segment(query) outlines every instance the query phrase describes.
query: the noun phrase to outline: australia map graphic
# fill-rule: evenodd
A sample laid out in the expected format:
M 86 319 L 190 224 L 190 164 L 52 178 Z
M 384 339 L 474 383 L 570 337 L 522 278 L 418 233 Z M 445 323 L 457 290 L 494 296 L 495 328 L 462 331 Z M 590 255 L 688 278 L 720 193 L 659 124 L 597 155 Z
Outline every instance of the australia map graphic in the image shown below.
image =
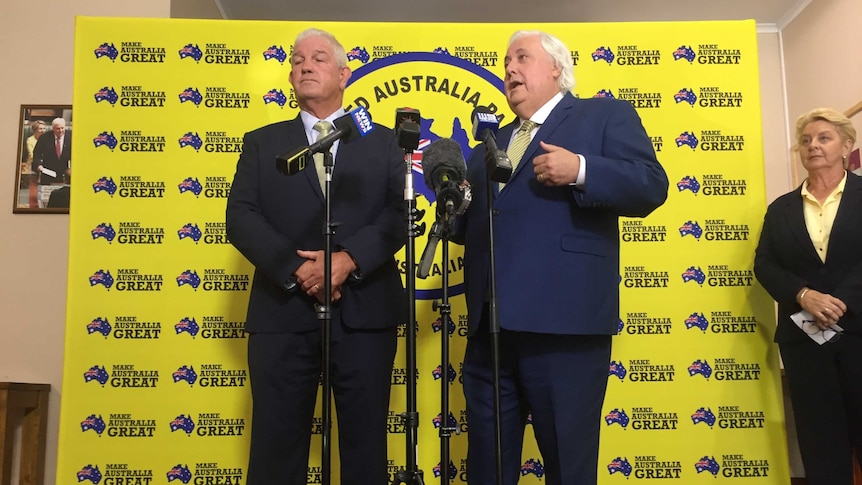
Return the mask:
M 468 159 L 472 149 L 469 144 L 470 139 L 459 118 L 454 117 L 451 127 L 451 132 L 448 136 L 460 146 L 465 159 Z M 441 136 L 433 130 L 434 119 L 422 117 L 420 127 L 420 141 L 418 149 L 420 152 L 426 148 L 433 142 L 447 136 Z M 427 187 L 422 177 L 415 177 L 414 181 L 414 185 L 417 191 L 421 194 L 431 203 L 436 200 L 434 191 Z M 421 153 L 414 152 L 413 159 L 413 171 L 423 175 L 421 161 Z

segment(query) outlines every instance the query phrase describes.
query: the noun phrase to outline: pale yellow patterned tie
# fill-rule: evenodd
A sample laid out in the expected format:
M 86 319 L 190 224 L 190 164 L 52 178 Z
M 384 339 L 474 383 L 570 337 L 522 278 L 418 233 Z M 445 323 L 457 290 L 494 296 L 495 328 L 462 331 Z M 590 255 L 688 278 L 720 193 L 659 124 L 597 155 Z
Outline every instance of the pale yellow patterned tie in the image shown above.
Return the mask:
M 513 174 L 531 141 L 531 132 L 539 124 L 530 120 L 526 120 L 522 124 L 508 148 L 507 150 L 507 154 L 512 165 Z M 500 183 L 499 189 L 502 190 L 505 185 L 504 183 Z
M 324 152 L 318 152 L 313 155 L 314 163 L 321 189 L 325 194 L 325 180 L 326 172 L 324 164 Z M 318 138 L 319 139 L 329 134 L 332 130 L 332 125 L 329 121 L 321 120 L 314 124 L 313 129 L 319 133 Z

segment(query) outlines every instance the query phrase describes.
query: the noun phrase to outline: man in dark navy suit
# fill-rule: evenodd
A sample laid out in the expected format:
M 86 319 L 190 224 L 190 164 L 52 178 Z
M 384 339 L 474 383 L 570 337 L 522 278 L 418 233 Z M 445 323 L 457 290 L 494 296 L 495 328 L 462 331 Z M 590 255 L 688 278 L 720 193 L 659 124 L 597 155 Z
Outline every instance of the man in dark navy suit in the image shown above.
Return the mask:
M 505 58 L 505 91 L 508 103 L 518 119 L 498 132 L 497 140 L 515 166 L 511 179 L 503 186 L 487 183 L 483 145 L 476 148 L 468 164 L 468 179 L 473 185 L 473 202 L 460 225 L 465 245 L 465 272 L 469 330 L 463 374 L 469 424 L 468 469 L 470 485 L 496 484 L 492 363 L 488 312 L 490 247 L 486 190 L 492 190 L 497 294 L 502 362 L 501 368 L 503 483 L 510 485 L 518 481 L 524 426 L 529 412 L 545 469 L 548 485 L 596 484 L 601 410 L 606 387 L 613 335 L 619 318 L 619 216 L 644 217 L 661 205 L 667 197 L 668 180 L 639 118 L 629 102 L 603 98 L 577 99 L 570 92 L 575 83 L 569 49 L 555 37 L 538 31 L 518 31 L 512 36 Z
M 324 277 L 332 277 L 332 387 L 337 415 L 342 485 L 382 484 L 388 482 L 386 436 L 391 371 L 396 349 L 396 326 L 405 321 L 407 303 L 394 255 L 405 243 L 406 231 L 403 226 L 403 155 L 391 130 L 378 125 L 365 137 L 350 144 L 335 142 L 331 190 L 332 220 L 340 223 L 334 235 L 331 275 L 323 275 L 324 192 L 315 166 L 289 177 L 276 172 L 276 156 L 313 143 L 327 128 L 325 124 L 343 115 L 343 92 L 351 73 L 343 47 L 331 34 L 311 28 L 299 34 L 292 49 L 290 78 L 301 112 L 295 119 L 266 126 L 246 134 L 227 206 L 226 221 L 229 240 L 256 268 L 247 312 L 248 358 L 253 401 L 253 414 L 248 479 L 248 485 L 305 485 L 312 423 L 321 369 L 321 321 L 317 318 L 316 306 L 324 297 Z
M 34 148 L 32 167 L 34 173 L 38 175 L 38 201 L 39 207 L 44 207 L 48 200 L 51 187 L 47 187 L 53 184 L 63 184 L 63 177 L 66 169 L 70 167 L 71 159 L 71 133 L 67 131 L 66 120 L 58 117 L 52 120 L 52 136 L 40 136 Z

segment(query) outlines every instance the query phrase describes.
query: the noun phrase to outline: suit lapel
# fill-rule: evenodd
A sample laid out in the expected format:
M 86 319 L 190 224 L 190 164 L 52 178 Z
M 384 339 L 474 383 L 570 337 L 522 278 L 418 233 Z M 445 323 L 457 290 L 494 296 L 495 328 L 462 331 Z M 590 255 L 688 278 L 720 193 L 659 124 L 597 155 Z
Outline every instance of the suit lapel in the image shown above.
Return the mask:
M 302 121 L 301 117 L 298 116 L 286 124 L 286 132 L 287 146 L 292 149 L 304 146 L 308 146 L 308 141 Z M 317 175 L 314 159 L 309 155 L 306 168 L 299 174 L 295 176 L 299 177 L 303 177 L 313 188 L 320 201 L 323 202 L 324 198 Z
M 789 199 L 784 211 L 784 215 L 787 220 L 787 224 L 790 230 L 794 240 L 809 256 L 820 260 L 817 254 L 808 232 L 804 217 L 804 209 L 800 186 L 795 192 L 796 196 Z
M 569 93 L 564 96 L 551 112 L 543 124 L 540 125 L 537 132 L 526 149 L 521 161 L 512 176 L 513 180 L 517 175 L 526 171 L 527 174 L 532 174 L 532 159 L 539 153 L 539 140 L 548 140 L 548 135 L 564 123 L 569 115 L 574 112 L 576 99 Z M 526 175 L 520 175 L 522 178 Z
M 844 249 L 849 247 L 851 251 L 858 247 L 858 221 L 859 215 L 862 210 L 862 179 L 851 173 L 848 173 L 844 191 L 833 225 L 827 250 L 827 262 L 830 257 L 836 258 L 840 261 L 845 260 Z
M 332 180 L 330 188 L 331 196 L 335 193 L 340 180 L 344 177 L 338 176 L 341 174 L 348 168 L 346 165 L 348 160 L 351 158 L 350 153 L 352 149 L 349 145 L 342 140 L 338 142 L 339 146 L 335 157 L 332 175 Z M 339 171 L 334 170 L 334 166 L 339 166 Z
M 499 130 L 496 136 L 497 144 L 499 149 L 505 152 L 507 151 L 512 138 L 512 134 L 517 124 L 517 117 L 516 121 L 509 124 Z M 489 187 L 495 199 L 500 194 L 499 185 L 500 183 L 488 181 Z M 481 172 L 483 177 L 487 180 L 487 174 L 485 170 Z M 510 180 L 514 177 L 514 173 L 510 176 Z

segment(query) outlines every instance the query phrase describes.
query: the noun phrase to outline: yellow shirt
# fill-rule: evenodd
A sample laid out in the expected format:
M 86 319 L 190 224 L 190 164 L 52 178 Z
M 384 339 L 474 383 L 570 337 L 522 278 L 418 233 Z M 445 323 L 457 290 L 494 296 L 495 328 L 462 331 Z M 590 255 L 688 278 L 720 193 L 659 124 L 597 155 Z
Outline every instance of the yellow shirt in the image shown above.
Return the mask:
M 808 190 L 808 180 L 803 185 L 801 191 L 805 224 L 811 240 L 818 255 L 822 262 L 826 262 L 828 244 L 832 228 L 843 193 L 847 177 L 846 173 L 838 185 L 825 200 L 822 205 Z

